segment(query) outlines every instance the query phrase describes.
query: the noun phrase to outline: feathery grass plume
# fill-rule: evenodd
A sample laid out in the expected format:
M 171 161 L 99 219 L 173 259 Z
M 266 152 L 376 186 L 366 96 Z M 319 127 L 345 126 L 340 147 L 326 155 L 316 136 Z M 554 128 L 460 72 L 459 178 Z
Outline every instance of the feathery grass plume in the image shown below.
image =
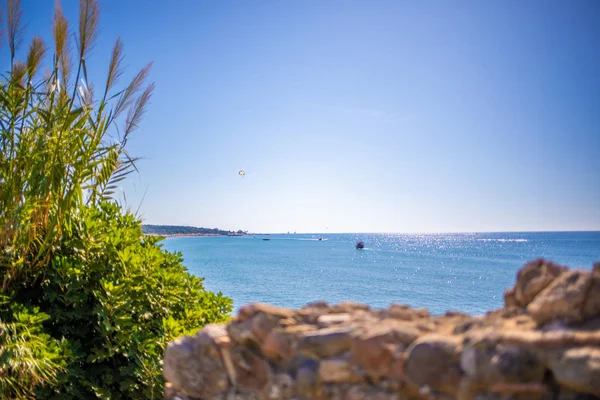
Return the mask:
M 121 65 L 124 57 L 123 54 L 123 42 L 120 36 L 115 42 L 111 56 L 104 95 L 103 98 L 106 99 L 108 93 L 113 86 L 116 82 L 123 72 Z
M 28 70 L 27 66 L 24 62 L 20 61 L 15 61 L 13 64 L 13 68 L 12 75 L 13 81 L 17 83 L 23 88 L 25 87 L 25 76 Z
M 94 45 L 98 32 L 99 10 L 99 5 L 97 0 L 80 0 L 79 27 L 78 50 L 80 59 L 84 59 L 89 51 Z
M 68 84 L 72 67 L 71 64 L 69 43 L 68 36 L 68 22 L 64 16 L 60 2 L 57 0 L 55 5 L 54 20 L 52 28 L 55 45 L 56 68 L 60 69 L 60 74 L 66 90 L 68 90 Z
M 43 41 L 40 36 L 36 36 L 32 41 L 27 58 L 28 81 L 31 81 L 35 75 L 44 56 L 46 49 Z
M 148 76 L 152 66 L 152 63 L 150 63 L 145 67 L 133 78 L 131 82 L 123 92 L 122 92 L 120 97 L 114 110 L 114 115 L 113 113 L 115 119 L 126 109 L 135 101 L 134 98 L 141 88 L 141 87 Z
M 126 119 L 125 128 L 125 134 L 122 143 L 123 147 L 126 144 L 129 134 L 136 129 L 144 114 L 147 106 L 151 98 L 154 87 L 154 83 L 151 83 L 142 93 L 137 99 L 134 104 L 132 108 L 130 108 Z
M 7 10 L 7 33 L 10 51 L 11 51 L 11 58 L 14 59 L 15 53 L 21 42 L 23 32 L 25 27 L 21 25 L 21 19 L 23 13 L 21 9 L 21 0 L 6 0 Z
M 80 0 L 79 25 L 79 35 L 76 39 L 78 48 L 78 66 L 69 108 L 72 109 L 76 96 L 78 85 L 78 81 L 80 77 L 82 70 L 86 79 L 88 79 L 86 63 L 86 56 L 94 45 L 98 32 L 99 8 L 98 0 Z
M 21 0 L 7 0 L 7 27 L 8 39 L 11 55 L 11 64 L 14 60 L 16 50 L 19 46 L 24 28 L 21 24 L 22 13 L 21 8 Z
M 52 30 L 55 46 L 55 50 L 57 59 L 61 59 L 63 52 L 67 46 L 68 36 L 68 22 L 64 16 L 62 9 L 61 3 L 57 0 L 55 4 L 55 9 L 53 17 L 53 23 Z

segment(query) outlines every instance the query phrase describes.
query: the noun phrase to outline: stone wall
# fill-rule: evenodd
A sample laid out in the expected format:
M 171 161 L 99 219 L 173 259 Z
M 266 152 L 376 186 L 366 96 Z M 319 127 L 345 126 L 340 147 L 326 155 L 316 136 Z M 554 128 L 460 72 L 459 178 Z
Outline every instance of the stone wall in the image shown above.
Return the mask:
M 426 310 L 395 305 L 383 310 L 371 310 L 365 305 L 346 303 L 331 306 L 325 303 L 315 303 L 298 310 L 283 309 L 261 304 L 252 304 L 243 308 L 227 325 L 208 325 L 192 337 L 181 337 L 168 345 L 164 361 L 166 399 L 240 400 L 245 399 L 336 399 L 343 400 L 442 399 L 552 399 L 567 400 L 600 399 L 600 262 L 590 271 L 571 270 L 543 260 L 537 260 L 526 265 L 518 274 L 515 286 L 505 292 L 505 308 L 476 317 L 458 312 L 449 312 L 442 316 L 430 316 Z

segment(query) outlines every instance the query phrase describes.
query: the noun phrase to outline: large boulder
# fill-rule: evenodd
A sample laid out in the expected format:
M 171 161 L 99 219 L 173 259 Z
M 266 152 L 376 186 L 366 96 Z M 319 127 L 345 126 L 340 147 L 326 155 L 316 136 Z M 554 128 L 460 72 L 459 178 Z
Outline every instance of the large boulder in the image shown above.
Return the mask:
M 542 259 L 538 259 L 525 265 L 517 274 L 517 281 L 514 287 L 514 298 L 519 305 L 526 306 L 543 290 L 561 274 L 566 271 L 566 268 L 549 261 Z
M 586 271 L 575 271 L 567 271 L 555 279 L 532 300 L 527 307 L 527 311 L 531 314 L 532 318 L 541 324 L 556 320 L 566 323 L 582 322 L 583 318 L 583 307 L 589 294 L 588 291 L 592 282 L 590 273 Z

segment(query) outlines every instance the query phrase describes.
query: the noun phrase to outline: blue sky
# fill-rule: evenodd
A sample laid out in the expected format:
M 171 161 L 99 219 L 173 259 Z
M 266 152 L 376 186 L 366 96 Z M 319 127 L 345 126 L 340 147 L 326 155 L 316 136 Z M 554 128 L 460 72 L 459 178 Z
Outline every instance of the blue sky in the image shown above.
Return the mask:
M 106 0 L 102 4 L 100 37 L 89 63 L 92 76 L 102 83 L 112 43 L 120 34 L 124 40 L 129 76 L 152 60 L 156 88 L 151 107 L 130 146 L 131 153 L 145 158 L 139 164 L 141 175 L 131 178 L 125 188 L 129 206 L 135 211 L 146 193 L 139 211 L 147 223 L 192 225 L 261 232 L 423 232 L 569 230 L 600 230 L 600 1 L 347 1 L 336 0 L 292 1 L 194 1 Z M 27 35 L 49 33 L 53 1 L 23 0 L 24 20 L 29 24 Z M 62 2 L 70 23 L 76 24 L 78 1 Z M 244 179 L 237 176 L 240 169 L 247 171 Z

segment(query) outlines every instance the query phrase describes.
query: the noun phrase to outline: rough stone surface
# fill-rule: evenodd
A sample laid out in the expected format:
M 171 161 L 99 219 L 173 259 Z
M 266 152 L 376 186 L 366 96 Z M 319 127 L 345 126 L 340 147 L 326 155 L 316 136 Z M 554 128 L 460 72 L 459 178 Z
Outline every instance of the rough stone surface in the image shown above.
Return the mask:
M 526 306 L 545 288 L 558 276 L 566 269 L 552 262 L 546 261 L 542 259 L 538 259 L 525 265 L 519 272 L 517 278 L 517 282 L 514 288 L 514 298 L 519 305 Z
M 407 350 L 407 358 L 404 365 L 404 372 L 407 382 L 412 385 L 418 390 L 419 388 L 426 387 L 442 392 L 453 393 L 457 391 L 461 376 L 460 371 L 460 359 L 461 341 L 459 337 L 455 336 L 425 335 L 414 342 Z
M 582 312 L 585 319 L 591 318 L 600 315 L 600 296 L 588 295 L 585 300 Z M 595 263 L 592 271 L 590 286 L 588 290 L 589 293 L 600 293 L 600 263 Z
M 600 348 L 586 347 L 580 347 L 578 348 L 563 349 L 552 353 L 549 357 L 549 363 L 555 373 L 555 378 L 557 382 L 572 390 L 586 392 L 600 396 Z
M 566 322 L 580 322 L 583 318 L 583 307 L 586 300 L 591 282 L 591 273 L 584 271 L 569 271 L 556 278 L 532 300 L 527 307 L 527 310 L 536 321 L 540 323 L 545 323 L 554 320 L 558 320 Z
M 284 309 L 263 304 L 252 304 L 242 308 L 227 325 L 207 325 L 196 336 L 179 338 L 168 345 L 164 358 L 165 396 L 166 400 L 301 400 L 305 399 L 374 400 L 475 400 L 583 400 L 600 399 L 600 262 L 590 271 L 570 270 L 543 259 L 529 263 L 517 274 L 516 285 L 505 292 L 505 308 L 478 317 L 452 311 L 440 316 L 432 316 L 425 310 L 395 304 L 384 310 L 372 310 L 367 306 L 349 302 L 335 305 L 320 302 L 312 303 L 299 310 Z

